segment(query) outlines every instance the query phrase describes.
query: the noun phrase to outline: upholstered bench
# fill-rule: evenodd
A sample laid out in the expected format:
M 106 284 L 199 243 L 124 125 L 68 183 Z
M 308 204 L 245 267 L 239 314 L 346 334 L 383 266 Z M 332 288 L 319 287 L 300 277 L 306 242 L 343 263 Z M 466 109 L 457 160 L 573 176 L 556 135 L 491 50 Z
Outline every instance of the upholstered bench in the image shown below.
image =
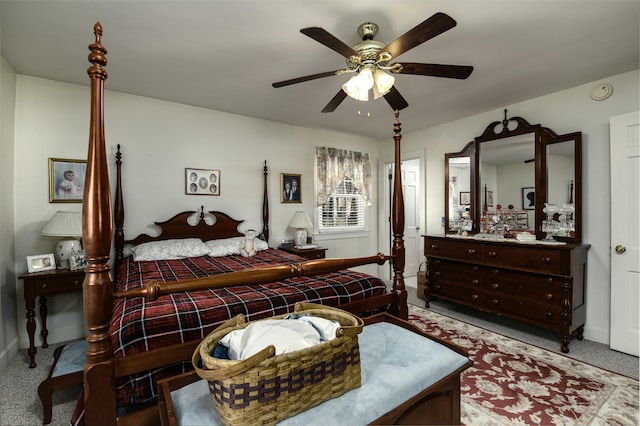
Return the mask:
M 57 348 L 54 352 L 54 360 L 47 377 L 38 387 L 38 393 L 42 403 L 43 411 L 43 424 L 49 424 L 52 420 L 52 396 L 53 392 L 83 383 L 83 373 L 86 349 L 87 345 L 86 340 L 80 340 Z
M 385 314 L 378 316 L 365 327 L 359 337 L 362 382 L 361 387 L 350 391 L 338 398 L 334 398 L 295 416 L 281 421 L 279 425 L 305 425 L 395 423 L 420 424 L 460 424 L 460 374 L 472 364 L 463 349 L 422 334 L 408 323 Z M 221 425 L 221 420 L 215 408 L 206 382 L 192 372 L 158 382 L 160 417 L 163 425 L 192 425 L 196 424 Z

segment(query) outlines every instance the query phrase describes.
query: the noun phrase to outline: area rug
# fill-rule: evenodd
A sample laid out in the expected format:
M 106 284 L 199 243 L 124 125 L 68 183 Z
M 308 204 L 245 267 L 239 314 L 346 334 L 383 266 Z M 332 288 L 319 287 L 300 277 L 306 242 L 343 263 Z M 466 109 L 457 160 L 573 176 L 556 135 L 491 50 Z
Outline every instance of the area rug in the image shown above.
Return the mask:
M 505 336 L 487 330 L 414 305 L 409 305 L 409 320 L 421 330 L 459 345 L 467 351 L 474 365 L 463 373 L 461 383 L 461 422 L 466 425 L 640 425 L 638 381 Z

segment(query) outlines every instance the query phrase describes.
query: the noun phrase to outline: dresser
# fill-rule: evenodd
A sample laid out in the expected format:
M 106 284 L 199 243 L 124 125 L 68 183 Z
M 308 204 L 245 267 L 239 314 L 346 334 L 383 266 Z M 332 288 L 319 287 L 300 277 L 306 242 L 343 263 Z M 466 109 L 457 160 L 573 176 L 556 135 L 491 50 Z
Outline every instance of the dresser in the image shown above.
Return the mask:
M 586 284 L 587 252 L 590 246 L 586 244 L 565 244 L 521 243 L 514 241 L 477 240 L 472 237 L 440 236 L 424 236 L 424 251 L 427 263 L 427 276 L 425 290 L 426 307 L 434 299 L 439 298 L 549 329 L 561 333 L 561 351 L 567 353 L 570 337 L 575 332 L 578 340 L 582 340 L 586 314 Z

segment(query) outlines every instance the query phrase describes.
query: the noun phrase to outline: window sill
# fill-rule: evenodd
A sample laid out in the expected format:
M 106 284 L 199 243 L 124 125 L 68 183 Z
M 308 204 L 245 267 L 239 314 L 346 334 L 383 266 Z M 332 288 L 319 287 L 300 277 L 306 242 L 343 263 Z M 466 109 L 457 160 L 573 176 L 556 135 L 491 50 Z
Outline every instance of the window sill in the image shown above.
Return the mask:
M 316 233 L 313 234 L 313 241 L 322 241 L 343 239 L 360 238 L 365 238 L 369 237 L 370 231 L 328 231 L 330 232 Z

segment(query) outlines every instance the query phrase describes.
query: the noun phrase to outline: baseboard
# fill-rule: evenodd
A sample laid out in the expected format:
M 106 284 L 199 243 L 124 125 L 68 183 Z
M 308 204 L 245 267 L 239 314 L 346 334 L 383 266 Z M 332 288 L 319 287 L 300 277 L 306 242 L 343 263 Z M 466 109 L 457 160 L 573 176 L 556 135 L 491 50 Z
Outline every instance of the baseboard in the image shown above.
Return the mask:
M 19 340 L 17 335 L 0 353 L 0 372 L 4 371 L 9 364 L 15 359 L 18 354 L 20 349 L 19 346 Z
M 596 328 L 585 326 L 583 335 L 585 339 L 606 345 L 610 345 L 610 334 L 609 330 L 598 329 Z

